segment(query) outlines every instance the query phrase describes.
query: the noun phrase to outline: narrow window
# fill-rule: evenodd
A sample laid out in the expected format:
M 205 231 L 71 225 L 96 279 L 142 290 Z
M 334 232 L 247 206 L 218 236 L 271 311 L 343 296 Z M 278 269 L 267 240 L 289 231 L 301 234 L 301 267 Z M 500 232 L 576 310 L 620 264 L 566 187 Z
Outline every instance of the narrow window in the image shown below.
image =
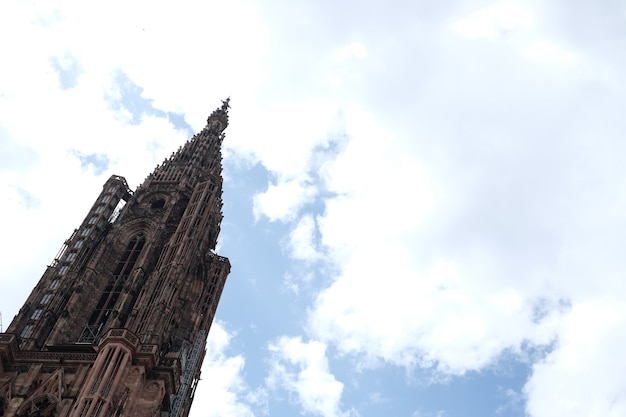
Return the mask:
M 95 224 L 97 222 L 98 218 L 97 216 L 93 216 L 89 219 L 88 224 Z
M 97 213 L 102 213 L 103 209 L 104 211 L 104 206 L 101 205 L 97 206 L 97 207 L 95 211 Z
M 52 289 L 53 290 L 58 288 L 60 283 L 60 280 L 58 279 L 53 279 L 50 285 L 50 289 Z
M 103 400 L 98 400 L 91 414 L 91 416 L 95 417 L 99 417 L 98 416 L 103 405 Z
M 84 236 L 88 236 L 90 234 L 91 230 L 90 228 L 86 228 L 82 230 L 81 235 Z
M 52 297 L 52 294 L 50 293 L 45 293 L 41 301 L 42 306 L 43 305 L 48 304 Z
M 77 240 L 74 247 L 77 248 L 81 248 L 83 246 L 84 240 L 82 239 L 78 239 L 80 240 Z
M 58 273 L 58 275 L 65 275 L 68 270 L 68 266 L 67 265 L 63 265 L 59 268 Z
M 27 324 L 22 331 L 20 335 L 20 337 L 25 338 L 29 338 L 33 332 L 34 326 L 33 324 Z
M 94 400 L 88 399 L 84 401 L 85 402 L 81 411 L 80 417 L 86 417 L 89 409 L 93 401 Z
M 67 257 L 67 261 L 73 261 L 76 257 L 76 252 L 70 252 Z
M 114 308 L 117 301 L 122 291 L 125 282 L 132 272 L 135 264 L 142 250 L 145 243 L 145 238 L 142 234 L 134 237 L 130 240 L 117 265 L 113 273 L 114 282 L 106 287 L 97 304 L 89 320 L 89 325 L 98 325 L 105 322 L 109 314 Z
M 36 320 L 40 319 L 43 313 L 43 309 L 37 308 L 33 313 L 31 317 L 31 320 Z
M 109 195 L 105 195 L 102 200 L 105 203 L 109 202 L 111 198 L 111 196 Z

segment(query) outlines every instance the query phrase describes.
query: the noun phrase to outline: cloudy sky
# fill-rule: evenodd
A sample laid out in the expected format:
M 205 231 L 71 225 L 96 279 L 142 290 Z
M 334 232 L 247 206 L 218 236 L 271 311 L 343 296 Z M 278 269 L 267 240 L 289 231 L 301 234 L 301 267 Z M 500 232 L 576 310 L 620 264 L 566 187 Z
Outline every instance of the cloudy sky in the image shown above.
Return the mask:
M 211 333 L 192 417 L 310 416 L 355 417 L 626 416 L 626 169 L 626 115 L 626 5 L 613 0 L 485 1 L 208 0 L 168 2 L 3 2 L 0 6 L 0 252 L 0 305 L 5 329 L 65 239 L 79 225 L 110 174 L 124 175 L 134 189 L 154 167 L 204 125 L 208 114 L 230 95 L 232 108 L 224 148 L 224 215 L 218 253 L 229 257 L 233 266 Z

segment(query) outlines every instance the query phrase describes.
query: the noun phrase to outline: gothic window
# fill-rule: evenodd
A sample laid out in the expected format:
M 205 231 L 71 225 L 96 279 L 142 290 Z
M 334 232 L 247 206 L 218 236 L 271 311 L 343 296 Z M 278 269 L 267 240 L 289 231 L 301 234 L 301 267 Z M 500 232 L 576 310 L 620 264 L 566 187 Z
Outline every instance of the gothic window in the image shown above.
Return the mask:
M 53 417 L 57 416 L 57 402 L 50 398 L 50 395 L 44 395 L 33 399 L 26 402 L 21 406 L 16 415 L 18 417 Z
M 165 205 L 165 200 L 162 198 L 160 198 L 153 201 L 152 200 L 151 207 L 153 209 L 162 209 Z
M 31 316 L 30 320 L 36 320 L 40 319 L 43 313 L 43 309 L 39 308 L 35 310 Z
M 104 203 L 105 201 L 105 203 L 110 201 L 111 197 L 110 195 L 105 195 L 102 200 Z
M 82 236 L 88 236 L 90 234 L 91 230 L 90 228 L 86 228 L 82 230 L 81 235 Z
M 63 265 L 59 268 L 58 273 L 59 275 L 63 275 L 67 272 L 69 267 L 67 265 Z
M 103 405 L 103 401 L 102 400 L 98 400 L 91 414 L 91 416 L 97 417 L 98 416 Z
M 103 205 L 99 205 L 99 207 L 98 205 L 95 211 L 97 213 L 102 213 L 104 209 L 104 206 Z
M 116 276 L 120 275 L 125 276 L 129 276 L 133 268 L 145 243 L 145 238 L 143 235 L 139 235 L 132 238 L 126 248 L 120 260 L 117 265 L 114 275 Z
M 86 417 L 90 406 L 91 406 L 93 400 L 89 399 L 87 399 L 83 405 L 83 407 L 81 411 L 80 417 Z
M 111 283 L 107 285 L 92 314 L 89 321 L 89 325 L 98 325 L 105 322 L 110 314 L 113 310 L 118 299 L 122 291 L 125 282 L 132 272 L 135 264 L 142 250 L 145 243 L 145 237 L 142 235 L 138 235 L 131 238 L 116 267 L 113 273 L 113 279 Z
M 70 252 L 67 257 L 67 261 L 73 261 L 76 257 L 77 253 L 75 252 Z
M 97 216 L 93 216 L 89 219 L 88 224 L 95 224 L 97 222 L 98 218 Z
M 50 286 L 49 288 L 53 290 L 58 288 L 60 283 L 60 280 L 58 279 L 53 279 L 51 282 Z
M 23 329 L 19 336 L 22 338 L 29 338 L 31 335 L 34 329 L 34 325 L 32 324 L 27 324 Z
M 45 293 L 41 300 L 41 304 L 43 305 L 48 304 L 52 297 L 52 294 L 50 293 Z
M 81 248 L 83 246 L 84 240 L 82 239 L 78 239 L 80 240 L 77 240 L 74 247 L 77 248 Z

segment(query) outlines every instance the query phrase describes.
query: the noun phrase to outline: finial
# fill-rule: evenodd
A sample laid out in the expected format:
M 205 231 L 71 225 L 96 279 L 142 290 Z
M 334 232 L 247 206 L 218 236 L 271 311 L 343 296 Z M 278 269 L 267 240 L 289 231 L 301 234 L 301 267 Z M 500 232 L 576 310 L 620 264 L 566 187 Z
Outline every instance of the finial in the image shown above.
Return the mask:
M 226 100 L 222 100 L 222 106 L 214 110 L 208 118 L 207 121 L 207 126 L 211 126 L 216 122 L 221 125 L 220 132 L 228 125 L 228 110 L 230 107 L 229 102 L 231 101 L 229 96 Z
M 227 112 L 230 107 L 229 102 L 230 102 L 230 98 L 229 96 L 226 100 L 222 100 L 223 106 L 222 104 L 222 108 L 221 106 L 222 111 Z

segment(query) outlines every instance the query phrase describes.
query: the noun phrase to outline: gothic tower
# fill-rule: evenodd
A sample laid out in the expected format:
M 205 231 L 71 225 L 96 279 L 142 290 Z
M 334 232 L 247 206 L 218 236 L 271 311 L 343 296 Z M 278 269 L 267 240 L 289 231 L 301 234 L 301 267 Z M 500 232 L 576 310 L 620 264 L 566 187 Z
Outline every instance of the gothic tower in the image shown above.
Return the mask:
M 0 334 L 0 417 L 26 416 L 85 417 L 141 416 L 176 417 L 188 415 L 204 356 L 206 340 L 230 266 L 229 260 L 214 253 L 222 216 L 221 145 L 228 122 L 228 104 L 227 100 L 208 117 L 206 127 L 156 168 L 134 192 L 129 189 L 124 178 L 119 176 L 109 178 L 83 222 L 65 243 L 5 332 Z

